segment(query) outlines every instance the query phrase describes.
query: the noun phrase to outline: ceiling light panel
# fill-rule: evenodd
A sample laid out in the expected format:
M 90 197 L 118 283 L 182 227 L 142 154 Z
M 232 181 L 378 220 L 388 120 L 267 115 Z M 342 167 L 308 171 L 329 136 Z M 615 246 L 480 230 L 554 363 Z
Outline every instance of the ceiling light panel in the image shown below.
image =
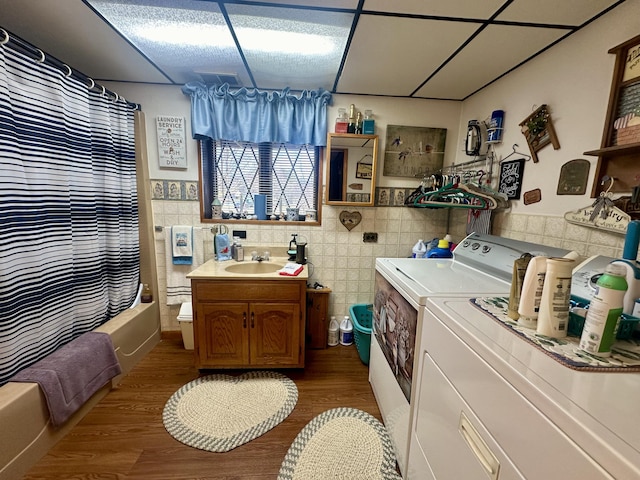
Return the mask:
M 446 65 L 415 94 L 419 97 L 434 98 L 443 98 L 461 100 L 481 88 L 513 67 L 536 53 L 565 34 L 567 30 L 547 28 L 507 26 L 503 25 L 490 25 L 475 38 L 450 62 Z M 495 49 L 499 49 L 500 55 L 494 55 L 490 53 Z
M 505 2 L 505 0 L 485 0 L 481 1 L 473 0 L 458 0 L 436 1 L 414 0 L 365 0 L 363 8 L 367 12 L 367 10 L 418 15 L 440 16 L 444 17 L 476 19 L 489 19 Z
M 237 74 L 244 85 L 251 83 L 243 63 L 217 3 L 189 0 L 178 2 L 171 1 L 117 0 L 90 0 L 91 5 L 124 36 L 176 83 L 183 83 L 201 78 L 196 72 L 215 72 L 233 75 Z
M 331 91 L 342 58 L 353 19 L 353 14 L 278 7 L 262 7 L 227 3 L 226 7 L 230 22 L 257 86 L 266 89 L 281 89 L 285 87 L 297 90 L 324 88 Z
M 338 86 L 337 91 L 347 93 L 376 94 L 403 96 L 409 95 L 417 88 L 463 43 L 479 28 L 479 24 L 468 22 L 440 21 L 410 18 L 385 17 L 374 15 L 361 15 Z M 393 36 L 380 34 L 386 31 L 396 32 Z

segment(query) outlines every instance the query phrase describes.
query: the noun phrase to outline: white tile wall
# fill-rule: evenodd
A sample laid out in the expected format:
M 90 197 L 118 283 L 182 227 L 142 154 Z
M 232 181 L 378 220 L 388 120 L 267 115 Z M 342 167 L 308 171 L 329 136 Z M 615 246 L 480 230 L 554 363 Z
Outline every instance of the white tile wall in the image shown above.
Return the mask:
M 317 282 L 332 289 L 329 305 L 330 315 L 342 316 L 348 314 L 348 307 L 355 303 L 369 303 L 373 301 L 375 257 L 405 257 L 411 255 L 411 248 L 419 238 L 429 240 L 450 233 L 457 242 L 466 236 L 467 210 L 423 209 L 396 207 L 377 207 L 355 208 L 325 206 L 322 210 L 322 226 L 310 226 L 302 222 L 298 225 L 267 225 L 237 224 L 229 228 L 247 231 L 246 244 L 266 247 L 277 246 L 286 247 L 293 232 L 308 243 L 307 252 L 311 275 L 309 283 Z M 614 257 L 621 256 L 625 236 L 570 224 L 561 217 L 553 216 L 512 214 L 507 211 L 495 213 L 493 217 L 492 234 L 574 250 L 584 257 L 596 254 Z M 205 259 L 213 259 L 213 236 L 210 231 L 211 224 L 200 224 L 199 202 L 153 200 L 154 225 L 167 226 L 179 224 L 205 227 Z M 155 233 L 162 327 L 163 331 L 180 329 L 176 317 L 180 306 L 166 306 L 166 279 L 164 233 Z M 363 217 L 361 223 L 349 232 L 337 219 L 342 210 L 359 211 Z M 378 243 L 363 243 L 363 232 L 378 232 Z
M 446 234 L 448 211 L 444 209 L 420 209 L 397 207 L 373 207 L 359 208 L 333 207 L 324 205 L 322 209 L 322 226 L 285 224 L 261 225 L 247 223 L 230 225 L 230 229 L 247 230 L 246 244 L 268 247 L 275 246 L 287 247 L 292 233 L 298 233 L 298 238 L 308 241 L 307 252 L 312 284 L 316 282 L 331 288 L 329 307 L 330 315 L 342 316 L 348 314 L 349 306 L 355 303 L 371 303 L 373 299 L 375 257 L 401 257 L 410 255 L 412 247 L 419 238 L 426 239 L 441 237 Z M 162 226 L 179 225 L 205 226 L 205 259 L 213 259 L 213 237 L 209 230 L 211 224 L 200 224 L 199 202 L 153 200 L 154 225 Z M 166 270 L 164 233 L 155 232 L 162 330 L 179 330 L 179 325 L 176 319 L 180 306 L 166 306 Z M 362 222 L 349 232 L 340 222 L 338 216 L 342 210 L 361 212 Z M 363 232 L 378 232 L 378 243 L 363 243 Z

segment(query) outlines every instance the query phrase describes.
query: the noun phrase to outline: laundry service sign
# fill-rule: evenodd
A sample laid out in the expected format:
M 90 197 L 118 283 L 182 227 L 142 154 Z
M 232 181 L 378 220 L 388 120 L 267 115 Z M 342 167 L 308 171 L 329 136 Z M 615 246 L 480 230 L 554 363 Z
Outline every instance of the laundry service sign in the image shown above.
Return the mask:
M 157 136 L 158 148 L 158 157 L 159 167 L 164 168 L 187 168 L 186 148 L 185 117 L 167 116 L 164 115 L 156 117 Z

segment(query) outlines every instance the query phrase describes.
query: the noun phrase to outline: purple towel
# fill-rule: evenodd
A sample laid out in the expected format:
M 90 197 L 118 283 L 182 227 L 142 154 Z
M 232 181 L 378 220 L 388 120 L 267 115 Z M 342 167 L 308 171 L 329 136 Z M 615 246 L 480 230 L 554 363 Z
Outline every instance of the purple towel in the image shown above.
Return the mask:
M 96 392 L 106 384 L 113 377 L 121 373 L 121 369 L 109 334 L 98 332 L 88 332 L 83 334 L 31 366 L 21 371 L 9 380 L 16 382 L 31 382 L 38 383 L 43 391 L 46 399 L 53 425 L 57 427 L 61 425 L 75 412 Z

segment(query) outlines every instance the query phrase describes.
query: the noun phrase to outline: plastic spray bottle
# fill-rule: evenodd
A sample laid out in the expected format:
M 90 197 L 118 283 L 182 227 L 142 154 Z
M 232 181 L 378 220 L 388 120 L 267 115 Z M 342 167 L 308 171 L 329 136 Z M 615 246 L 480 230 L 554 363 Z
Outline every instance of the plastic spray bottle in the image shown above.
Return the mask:
M 587 352 L 601 356 L 606 357 L 611 355 L 611 347 L 614 343 L 619 323 L 619 318 L 623 311 L 624 297 L 628 287 L 626 279 L 626 270 L 624 266 L 619 264 L 609 264 L 606 268 L 604 274 L 598 279 L 594 296 L 587 311 L 584 328 L 580 339 L 579 348 Z

